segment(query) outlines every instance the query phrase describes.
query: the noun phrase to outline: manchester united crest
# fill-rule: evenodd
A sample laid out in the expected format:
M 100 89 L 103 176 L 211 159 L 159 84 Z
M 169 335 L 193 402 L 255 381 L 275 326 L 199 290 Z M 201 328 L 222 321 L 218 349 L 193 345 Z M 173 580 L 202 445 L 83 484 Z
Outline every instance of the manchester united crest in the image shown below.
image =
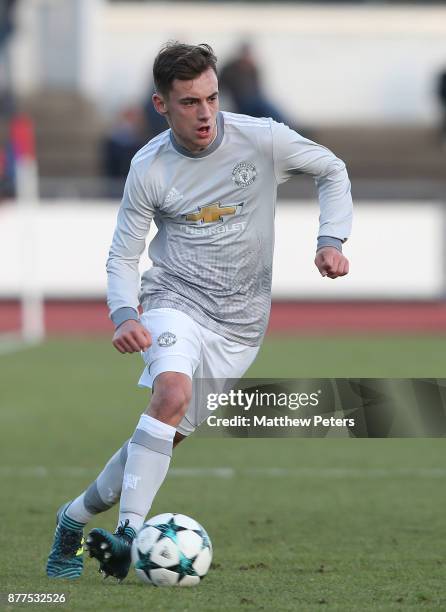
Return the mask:
M 159 335 L 157 342 L 160 347 L 167 347 L 171 346 L 176 343 L 177 339 L 176 335 L 174 333 L 167 331 L 165 331 Z
M 239 187 L 245 188 L 252 184 L 255 180 L 257 175 L 257 171 L 255 166 L 250 162 L 243 161 L 238 163 L 234 168 L 232 172 L 232 179 L 235 184 Z

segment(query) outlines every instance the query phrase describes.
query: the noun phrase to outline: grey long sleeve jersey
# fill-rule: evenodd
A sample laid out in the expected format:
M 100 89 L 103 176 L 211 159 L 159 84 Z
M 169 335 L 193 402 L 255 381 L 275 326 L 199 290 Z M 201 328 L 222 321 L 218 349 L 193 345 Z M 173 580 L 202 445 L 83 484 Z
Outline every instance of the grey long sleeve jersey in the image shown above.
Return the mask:
M 229 339 L 251 346 L 259 345 L 265 332 L 270 312 L 275 207 L 278 185 L 294 175 L 304 173 L 313 176 L 317 187 L 320 206 L 319 244 L 330 244 L 339 248 L 351 231 L 352 203 L 349 178 L 344 163 L 326 148 L 303 137 L 286 126 L 269 119 L 260 119 L 221 111 L 217 116 L 217 137 L 206 150 L 195 155 L 178 145 L 170 129 L 153 139 L 136 154 L 132 161 L 107 263 L 108 283 L 108 302 L 113 322 L 117 325 L 128 319 L 138 319 L 137 308 L 140 303 L 144 310 L 160 307 L 175 308 L 188 314 L 202 325 Z M 159 230 L 148 248 L 153 266 L 139 278 L 139 259 L 144 249 L 152 218 Z

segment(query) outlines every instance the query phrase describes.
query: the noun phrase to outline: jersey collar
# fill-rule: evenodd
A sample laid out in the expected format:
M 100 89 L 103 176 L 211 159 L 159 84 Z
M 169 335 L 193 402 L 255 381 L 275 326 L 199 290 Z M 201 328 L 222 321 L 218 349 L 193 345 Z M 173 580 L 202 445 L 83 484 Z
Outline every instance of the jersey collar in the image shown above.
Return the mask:
M 220 110 L 217 114 L 216 125 L 217 123 L 217 135 L 215 139 L 207 148 L 202 151 L 198 153 L 193 153 L 186 148 L 179 144 L 176 140 L 171 129 L 170 131 L 170 138 L 172 145 L 178 153 L 184 156 L 195 159 L 202 158 L 206 157 L 215 151 L 220 145 L 223 139 L 224 133 L 224 122 L 223 115 Z

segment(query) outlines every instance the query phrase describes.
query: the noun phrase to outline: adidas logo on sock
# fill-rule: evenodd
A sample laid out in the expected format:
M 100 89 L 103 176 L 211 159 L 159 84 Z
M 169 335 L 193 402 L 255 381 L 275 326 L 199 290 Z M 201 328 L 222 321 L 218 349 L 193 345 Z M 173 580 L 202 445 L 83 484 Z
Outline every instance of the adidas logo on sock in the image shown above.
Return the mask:
M 124 490 L 131 489 L 137 490 L 136 489 L 138 485 L 138 484 L 141 479 L 141 477 L 133 474 L 124 474 L 123 484 Z

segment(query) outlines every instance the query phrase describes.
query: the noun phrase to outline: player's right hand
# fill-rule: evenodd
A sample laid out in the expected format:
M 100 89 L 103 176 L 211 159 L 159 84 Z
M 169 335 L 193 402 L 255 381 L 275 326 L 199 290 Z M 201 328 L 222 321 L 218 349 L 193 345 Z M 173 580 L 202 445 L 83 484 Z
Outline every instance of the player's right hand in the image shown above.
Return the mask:
M 138 320 L 129 319 L 121 324 L 115 331 L 112 342 L 114 347 L 121 353 L 132 353 L 141 351 L 145 351 L 151 346 L 152 342 L 151 334 Z

